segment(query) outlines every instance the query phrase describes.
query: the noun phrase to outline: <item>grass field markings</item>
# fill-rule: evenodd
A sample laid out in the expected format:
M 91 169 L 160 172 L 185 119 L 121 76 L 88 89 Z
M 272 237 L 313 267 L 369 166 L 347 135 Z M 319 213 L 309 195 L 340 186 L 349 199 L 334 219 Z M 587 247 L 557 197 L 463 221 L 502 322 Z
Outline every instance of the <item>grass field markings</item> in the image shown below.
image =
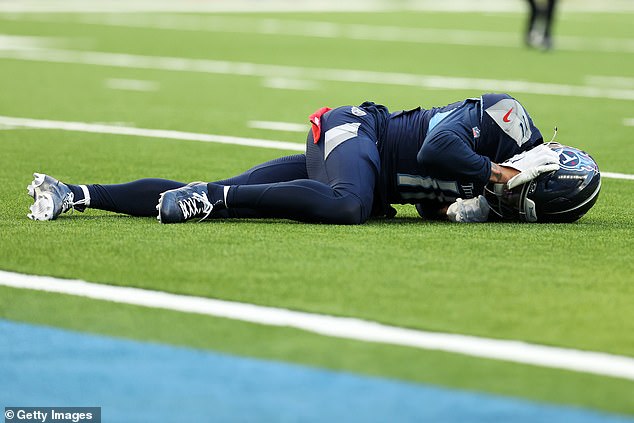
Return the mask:
M 7 130 L 26 129 L 31 129 L 27 127 L 23 127 L 12 125 L 11 125 L 0 123 L 0 130 Z
M 623 124 L 626 126 L 634 126 L 634 118 L 627 118 L 623 120 Z
M 63 43 L 61 39 L 39 36 L 27 36 L 4 34 L 0 34 L 0 50 L 7 50 L 39 48 L 54 47 L 61 47 Z
M 52 130 L 134 136 L 153 138 L 195 141 L 236 145 L 305 152 L 304 142 L 299 143 L 251 138 L 187 132 L 174 130 L 139 128 L 124 125 L 120 126 L 109 124 L 63 121 L 46 120 L 4 116 L 0 116 L 0 125 L 6 129 L 30 128 Z M 634 180 L 634 175 L 620 173 L 602 172 L 602 177 L 617 179 Z M 275 124 L 299 130 L 299 124 L 274 122 L 259 123 L 269 125 L 271 130 Z
M 586 85 L 601 86 L 606 87 L 617 88 L 634 89 L 634 78 L 621 76 L 610 76 L 592 75 L 588 75 L 584 78 Z
M 104 82 L 105 86 L 110 89 L 117 90 L 133 91 L 144 92 L 152 92 L 156 91 L 160 89 L 160 85 L 158 82 L 154 81 L 131 79 L 107 78 Z
M 605 172 L 601 171 L 601 176 L 605 178 L 617 179 L 630 180 L 634 180 L 634 175 L 630 174 L 617 173 L 609 172 Z
M 184 140 L 258 147 L 283 150 L 300 151 L 305 151 L 304 142 L 299 143 L 230 136 L 197 133 L 159 129 L 148 129 L 132 127 L 90 123 L 18 118 L 0 116 L 0 124 L 9 126 L 42 129 L 107 134 L 111 134 L 154 138 Z
M 373 71 L 319 68 L 308 68 L 296 66 L 273 65 L 205 59 L 195 59 L 174 57 L 148 56 L 130 54 L 41 48 L 33 49 L 0 51 L 0 58 L 55 63 L 65 63 L 139 69 L 147 69 L 186 72 L 193 72 L 239 76 L 248 76 L 302 79 L 338 82 L 406 86 L 433 89 L 447 89 L 523 93 L 572 97 L 599 98 L 634 101 L 634 90 L 618 89 L 525 81 L 488 79 Z
M 420 11 L 454 13 L 509 13 L 525 13 L 526 9 L 520 2 L 493 0 L 455 0 L 442 2 L 435 0 L 419 0 L 412 2 L 396 2 L 389 0 L 349 0 L 345 1 L 335 0 L 321 0 L 317 2 L 276 0 L 261 2 L 250 0 L 233 0 L 229 2 L 176 2 L 169 0 L 131 0 L 114 2 L 106 0 L 94 0 L 87 2 L 83 0 L 23 0 L 0 2 L 0 13 L 16 14 L 25 13 L 100 13 L 145 12 L 200 12 L 233 13 L 314 12 L 377 12 Z M 560 8 L 562 13 L 634 13 L 634 6 L 630 1 L 616 0 L 603 0 L 599 2 L 595 0 L 564 1 Z
M 262 86 L 266 88 L 279 89 L 293 90 L 308 91 L 313 91 L 319 89 L 320 85 L 314 81 L 275 77 L 267 77 L 262 80 Z
M 278 131 L 295 132 L 307 134 L 309 127 L 307 124 L 303 124 L 287 122 L 265 121 L 256 121 L 249 121 L 247 124 L 248 127 L 258 129 L 273 130 Z
M 272 35 L 282 35 L 306 37 L 346 39 L 351 40 L 473 46 L 505 47 L 518 48 L 523 44 L 520 31 L 512 32 L 479 31 L 473 30 L 388 26 L 356 24 L 343 24 L 319 21 L 288 20 L 265 18 L 249 18 L 218 16 L 148 15 L 141 14 L 128 15 L 105 14 L 101 15 L 84 15 L 77 17 L 77 21 L 84 24 L 92 24 L 134 28 L 140 28 L 205 32 L 221 32 Z M 558 50 L 614 52 L 619 53 L 634 53 L 634 39 L 623 38 L 585 37 L 558 35 L 556 41 Z
M 502 2 L 491 0 L 479 0 L 475 6 L 473 0 L 454 0 L 450 2 L 439 2 L 435 0 L 419 0 L 415 3 L 407 2 L 395 2 L 388 0 L 349 0 L 345 1 L 335 0 L 321 0 L 317 2 L 274 0 L 268 0 L 264 2 L 249 0 L 237 0 L 217 2 L 177 2 L 166 0 L 131 0 L 119 2 L 93 0 L 89 2 L 78 0 L 59 0 L 37 1 L 22 0 L 16 1 L 0 2 L 0 11 L 7 13 L 70 13 L 74 12 L 91 13 L 134 12 L 200 12 L 233 13 L 314 12 L 378 12 L 412 10 L 452 12 L 499 11 L 525 12 L 525 9 L 514 2 Z
M 171 0 L 131 0 L 114 2 L 105 0 L 92 0 L 88 2 L 79 0 L 59 0 L 37 1 L 21 0 L 23 1 L 12 1 L 0 2 L 0 13 L 7 13 L 13 15 L 23 13 L 128 13 L 151 12 L 198 13 L 202 12 L 225 13 L 270 13 L 315 12 L 380 12 L 395 10 L 393 3 L 388 0 L 374 0 L 369 2 L 365 0 L 348 0 L 344 2 L 337 0 L 322 0 L 315 2 L 275 0 L 268 0 L 264 2 L 249 0 L 243 0 L 200 2 L 175 2 Z
M 416 330 L 386 325 L 361 319 L 317 314 L 265 306 L 169 293 L 129 287 L 106 285 L 78 280 L 67 280 L 44 276 L 27 275 L 0 270 L 0 285 L 15 288 L 57 293 L 125 304 L 205 315 L 271 326 L 290 327 L 325 336 L 369 342 L 403 346 L 429 350 L 436 350 L 477 357 L 594 374 L 630 380 L 634 380 L 634 358 L 605 353 L 532 344 L 520 341 L 491 339 L 482 337 Z

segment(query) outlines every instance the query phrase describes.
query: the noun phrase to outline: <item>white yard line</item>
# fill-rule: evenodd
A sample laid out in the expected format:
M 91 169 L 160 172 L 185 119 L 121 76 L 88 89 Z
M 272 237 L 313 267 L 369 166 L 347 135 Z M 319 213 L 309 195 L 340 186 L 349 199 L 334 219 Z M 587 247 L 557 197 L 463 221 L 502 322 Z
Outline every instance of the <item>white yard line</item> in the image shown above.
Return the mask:
M 297 90 L 306 91 L 310 91 L 319 89 L 319 84 L 314 81 L 274 77 L 263 78 L 262 85 L 263 87 L 276 89 Z
M 157 91 L 160 87 L 159 82 L 153 81 L 130 79 L 109 78 L 105 80 L 105 86 L 110 89 L 117 90 L 135 91 L 144 92 L 150 92 Z
M 109 14 L 79 15 L 75 18 L 61 17 L 53 15 L 33 17 L 36 20 L 77 22 L 91 24 L 125 27 L 204 32 L 222 32 L 273 35 L 284 35 L 298 37 L 332 38 L 353 40 L 429 44 L 504 47 L 518 48 L 523 45 L 521 31 L 511 32 L 482 31 L 470 30 L 352 24 L 344 24 L 316 21 L 263 18 L 217 16 L 153 15 L 137 14 L 131 15 Z M 634 53 L 634 39 L 626 38 L 584 37 L 560 35 L 556 37 L 556 46 L 557 50 L 614 52 L 621 53 Z
M 134 136 L 154 138 L 184 140 L 237 145 L 296 151 L 305 151 L 304 144 L 280 141 L 219 135 L 187 132 L 172 130 L 139 128 L 109 124 L 78 122 L 46 120 L 4 116 L 0 116 L 0 128 L 7 129 L 27 128 L 57 130 L 118 135 Z M 305 127 L 301 132 L 307 132 L 309 127 L 299 124 L 282 122 L 252 121 L 248 125 L 265 129 L 272 129 L 286 131 L 300 132 L 300 127 Z M 602 177 L 617 179 L 634 180 L 634 175 L 619 173 L 601 172 Z
M 296 151 L 305 151 L 304 143 L 296 143 L 219 135 L 186 132 L 171 130 L 138 128 L 105 124 L 31 119 L 0 116 L 0 125 L 11 127 L 19 127 L 69 131 L 146 137 L 150 138 L 173 139 L 237 145 Z
M 163 57 L 101 52 L 54 49 L 32 49 L 22 50 L 14 50 L 0 51 L 0 58 L 45 62 L 78 64 L 140 69 L 154 69 L 170 71 L 207 73 L 240 76 L 251 76 L 339 82 L 405 86 L 434 89 L 474 90 L 480 92 L 490 91 L 571 97 L 602 98 L 634 101 L 634 90 L 581 86 L 523 81 L 473 78 L 372 71 L 302 67 L 200 59 L 193 59 L 174 57 Z
M 587 75 L 585 79 L 587 85 L 601 86 L 608 87 L 617 88 L 634 89 L 634 78 L 631 77 L 617 76 Z
M 271 130 L 291 132 L 307 133 L 309 129 L 308 124 L 302 124 L 286 122 L 266 121 L 249 121 L 247 125 L 251 128 Z
M 634 118 L 627 118 L 623 120 L 623 124 L 626 126 L 634 126 Z
M 630 180 L 634 180 L 634 175 L 630 174 L 617 173 L 609 172 L 601 172 L 601 176 L 605 178 L 616 179 Z
M 66 42 L 59 38 L 35 36 L 24 36 L 5 34 L 0 34 L 0 50 L 12 50 L 16 49 L 23 50 L 35 48 L 59 47 Z
M 43 276 L 24 275 L 0 270 L 0 285 L 15 288 L 51 292 L 113 302 L 224 318 L 271 326 L 290 327 L 326 336 L 368 342 L 396 345 L 429 350 L 437 350 L 477 357 L 594 374 L 630 380 L 634 380 L 634 358 L 604 353 L 538 345 L 519 341 L 490 339 L 482 337 L 432 332 L 396 327 L 359 319 L 316 314 L 236 302 L 173 294 L 157 291 L 92 283 L 79 280 L 66 280 Z

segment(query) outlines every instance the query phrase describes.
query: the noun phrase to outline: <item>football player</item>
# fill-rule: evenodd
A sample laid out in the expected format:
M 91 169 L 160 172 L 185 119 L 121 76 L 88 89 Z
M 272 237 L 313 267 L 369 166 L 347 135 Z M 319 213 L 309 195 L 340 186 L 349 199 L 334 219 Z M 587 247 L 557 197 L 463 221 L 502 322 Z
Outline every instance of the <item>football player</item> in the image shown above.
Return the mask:
M 559 172 L 561 151 L 543 143 L 543 139 L 528 113 L 517 100 L 506 94 L 486 94 L 438 108 L 405 110 L 392 113 L 384 106 L 369 102 L 356 106 L 343 106 L 335 109 L 321 108 L 310 116 L 311 128 L 308 134 L 305 154 L 282 157 L 256 166 L 240 175 L 220 181 L 187 184 L 163 179 L 145 179 L 117 185 L 67 185 L 47 175 L 37 174 L 27 190 L 35 200 L 28 215 L 33 220 L 51 220 L 71 209 L 82 211 L 88 207 L 140 216 L 157 216 L 161 223 L 180 223 L 192 219 L 258 217 L 288 218 L 300 221 L 339 224 L 360 224 L 372 217 L 393 217 L 396 213 L 391 204 L 414 204 L 421 216 L 430 219 L 446 219 L 456 222 L 482 222 L 491 219 L 543 221 L 538 203 L 548 199 L 534 193 L 548 184 L 541 183 L 517 196 L 516 191 L 543 176 Z M 574 203 L 582 201 L 578 192 L 569 188 L 569 192 L 559 193 Z M 596 200 L 598 188 L 592 201 L 583 203 L 591 206 Z

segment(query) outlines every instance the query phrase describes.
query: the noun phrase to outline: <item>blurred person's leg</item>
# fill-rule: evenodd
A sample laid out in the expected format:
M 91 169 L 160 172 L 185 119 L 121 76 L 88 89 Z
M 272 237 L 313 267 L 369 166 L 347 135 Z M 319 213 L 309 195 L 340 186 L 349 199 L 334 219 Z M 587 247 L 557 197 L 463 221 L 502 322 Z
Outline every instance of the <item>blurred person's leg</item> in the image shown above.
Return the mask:
M 552 48 L 552 37 L 551 33 L 552 29 L 552 25 L 554 20 L 554 15 L 556 3 L 556 0 L 548 0 L 547 7 L 545 11 L 545 21 L 544 36 L 542 44 L 542 47 L 547 50 Z
M 527 0 L 529 4 L 529 14 L 525 36 L 525 43 L 530 47 L 540 48 L 544 50 L 548 50 L 552 48 L 552 26 L 554 19 L 556 0 L 544 0 L 544 3 L 540 3 L 536 0 Z
M 535 29 L 535 26 L 539 11 L 538 10 L 535 0 L 527 0 L 529 4 L 529 13 L 528 18 L 525 35 L 525 43 L 529 46 L 533 46 L 533 42 L 532 42 Z

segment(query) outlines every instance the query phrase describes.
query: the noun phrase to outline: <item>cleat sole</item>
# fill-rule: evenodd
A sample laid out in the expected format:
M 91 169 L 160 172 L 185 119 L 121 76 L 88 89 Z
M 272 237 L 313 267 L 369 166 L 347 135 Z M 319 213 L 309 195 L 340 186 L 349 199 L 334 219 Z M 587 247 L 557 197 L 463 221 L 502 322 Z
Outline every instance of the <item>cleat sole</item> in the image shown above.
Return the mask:
M 53 212 L 53 201 L 49 194 L 41 192 L 40 188 L 44 182 L 46 175 L 38 173 L 33 174 L 34 179 L 27 187 L 28 193 L 34 200 L 34 204 L 29 207 L 31 213 L 26 216 L 32 220 L 41 221 L 52 220 Z
M 72 192 L 64 185 L 54 178 L 42 173 L 33 173 L 34 180 L 26 187 L 29 194 L 35 202 L 30 206 L 30 213 L 26 214 L 29 219 L 39 221 L 54 220 L 62 213 L 67 211 L 74 206 Z
M 29 207 L 31 213 L 27 215 L 30 219 L 40 221 L 52 220 L 54 215 L 53 212 L 54 205 L 50 194 L 45 193 L 43 194 L 38 194 L 35 200 L 34 204 Z
M 27 188 L 29 195 L 35 199 L 36 193 L 36 189 L 40 187 L 44 181 L 45 180 L 45 176 L 44 174 L 34 173 L 33 175 L 34 179 L 27 187 Z

